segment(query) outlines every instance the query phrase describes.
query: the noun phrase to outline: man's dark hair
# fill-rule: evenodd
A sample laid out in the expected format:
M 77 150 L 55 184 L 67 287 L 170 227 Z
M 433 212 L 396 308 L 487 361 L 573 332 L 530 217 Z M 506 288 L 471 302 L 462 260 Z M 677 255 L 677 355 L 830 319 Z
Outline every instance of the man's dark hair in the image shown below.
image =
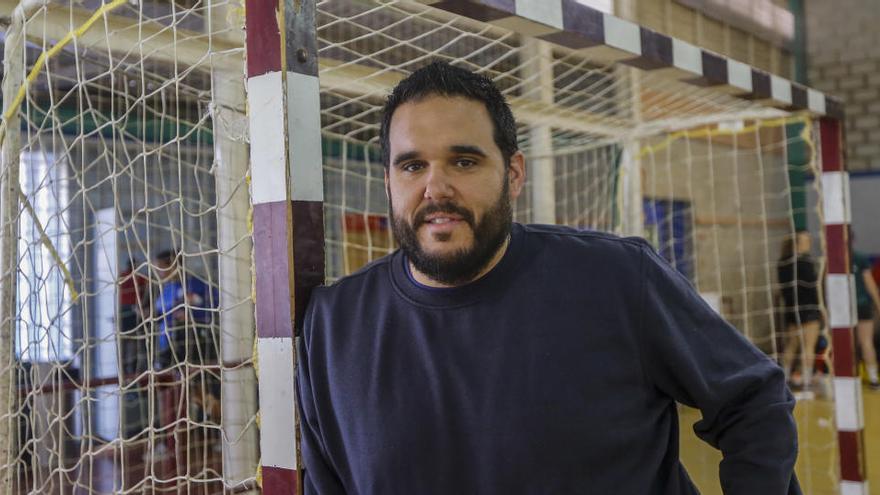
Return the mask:
M 383 165 L 387 168 L 391 164 L 389 130 L 393 114 L 398 107 L 407 102 L 421 100 L 429 96 L 437 95 L 447 97 L 462 97 L 483 102 L 494 125 L 494 141 L 501 151 L 505 164 L 509 165 L 511 156 L 518 150 L 516 124 L 512 112 L 503 95 L 489 78 L 443 62 L 437 61 L 415 71 L 397 84 L 385 102 L 380 132 Z
M 167 249 L 159 252 L 154 258 L 155 262 L 162 262 L 170 266 L 178 259 L 179 253 L 174 250 Z

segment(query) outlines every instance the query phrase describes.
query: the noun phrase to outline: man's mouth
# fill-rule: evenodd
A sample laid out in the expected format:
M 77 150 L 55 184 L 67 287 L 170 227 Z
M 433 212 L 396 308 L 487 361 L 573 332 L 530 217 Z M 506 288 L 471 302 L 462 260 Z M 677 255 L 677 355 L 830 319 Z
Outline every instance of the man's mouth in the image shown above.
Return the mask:
M 462 207 L 450 204 L 448 205 L 430 205 L 416 215 L 412 225 L 416 228 L 424 226 L 428 231 L 436 233 L 449 232 L 461 225 L 465 224 L 472 225 L 472 213 Z
M 448 224 L 448 223 L 461 221 L 463 219 L 461 217 L 453 215 L 436 214 L 434 215 L 430 215 L 425 219 L 425 223 L 437 225 Z

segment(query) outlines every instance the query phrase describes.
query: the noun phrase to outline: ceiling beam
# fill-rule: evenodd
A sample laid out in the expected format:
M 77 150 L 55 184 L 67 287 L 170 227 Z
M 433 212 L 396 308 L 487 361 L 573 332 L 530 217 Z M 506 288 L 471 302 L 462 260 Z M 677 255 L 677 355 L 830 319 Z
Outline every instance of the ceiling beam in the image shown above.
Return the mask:
M 222 70 L 242 70 L 243 53 L 235 53 L 242 48 L 241 42 L 236 43 L 235 34 L 209 35 L 179 28 L 172 28 L 150 20 L 138 23 L 136 19 L 110 13 L 65 48 L 93 51 L 112 52 L 117 60 L 126 55 L 132 54 L 149 61 L 190 67 L 197 66 Z M 31 43 L 51 45 L 84 24 L 94 14 L 88 10 L 68 5 L 50 3 L 43 8 L 38 9 L 28 18 L 25 36 Z M 0 0 L 0 15 L 9 18 L 17 3 L 10 0 Z

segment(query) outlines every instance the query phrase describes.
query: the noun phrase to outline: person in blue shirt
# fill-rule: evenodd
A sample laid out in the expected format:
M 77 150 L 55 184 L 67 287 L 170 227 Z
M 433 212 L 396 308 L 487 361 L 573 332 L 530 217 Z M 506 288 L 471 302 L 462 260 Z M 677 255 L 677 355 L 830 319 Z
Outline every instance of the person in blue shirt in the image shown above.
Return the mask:
M 216 363 L 218 355 L 215 315 L 220 296 L 216 289 L 194 274 L 186 272 L 180 267 L 180 254 L 170 249 L 158 253 L 154 260 L 159 280 L 158 292 L 155 298 L 155 313 L 158 323 L 158 334 L 155 367 L 160 370 L 175 368 L 183 375 L 186 363 L 204 366 Z M 201 369 L 190 379 L 190 385 L 195 389 L 194 400 L 206 411 L 214 411 L 215 416 L 219 408 L 219 374 Z M 203 384 L 208 394 L 200 392 Z
M 191 349 L 195 347 L 195 340 L 186 345 L 188 339 L 184 332 L 188 328 L 193 329 L 189 339 L 197 339 L 212 322 L 218 298 L 218 292 L 201 279 L 180 269 L 179 262 L 179 254 L 169 249 L 159 253 L 155 258 L 159 283 L 158 293 L 155 302 L 155 311 L 158 321 L 158 348 L 161 364 L 165 367 L 185 361 Z
M 189 389 L 188 402 L 195 407 L 195 417 L 197 421 L 220 420 L 220 369 L 209 369 L 217 363 L 218 351 L 217 330 L 214 317 L 219 300 L 218 290 L 200 278 L 184 269 L 180 253 L 170 250 L 160 251 L 153 259 L 158 285 L 154 300 L 154 314 L 157 325 L 156 351 L 153 363 L 155 370 L 170 373 L 178 387 Z M 169 427 L 162 424 L 164 416 L 157 410 L 155 416 L 155 427 Z M 165 396 L 157 397 L 156 407 L 160 410 L 174 405 L 164 404 Z M 160 443 L 155 451 L 160 455 L 167 455 L 166 444 Z M 192 409 L 174 409 L 174 413 L 190 416 Z
M 643 240 L 563 227 L 512 223 L 511 202 L 522 192 L 526 171 L 512 112 L 497 88 L 485 77 L 437 61 L 418 70 L 399 83 L 387 100 L 380 131 L 392 231 L 400 249 L 330 286 L 314 289 L 299 342 L 297 402 L 300 412 L 303 489 L 306 495 L 558 494 L 673 495 L 698 493 L 679 459 L 678 402 L 700 408 L 703 418 L 693 426 L 697 435 L 723 452 L 719 473 L 725 495 L 776 495 L 801 493 L 793 471 L 798 445 L 792 398 L 781 369 L 710 308 L 681 275 Z

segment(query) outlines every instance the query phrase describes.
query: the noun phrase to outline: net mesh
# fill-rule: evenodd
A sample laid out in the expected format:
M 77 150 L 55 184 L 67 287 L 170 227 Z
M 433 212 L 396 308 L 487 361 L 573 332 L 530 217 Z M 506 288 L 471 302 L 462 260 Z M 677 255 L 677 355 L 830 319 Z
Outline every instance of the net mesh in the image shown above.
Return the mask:
M 254 334 L 242 36 L 242 5 L 236 2 L 165 2 L 109 3 L 89 22 L 101 2 L 57 3 L 18 13 L 7 33 L 3 107 L 12 118 L 3 140 L 5 164 L 0 180 L 21 190 L 19 198 L 2 197 L 3 251 L 17 254 L 4 268 L 0 294 L 15 302 L 0 322 L 8 332 L 0 381 L 8 390 L 0 430 L 0 465 L 10 493 L 218 493 L 255 488 L 257 407 L 252 352 Z M 804 205 L 821 203 L 817 184 L 797 177 L 817 170 L 810 121 L 708 88 L 696 88 L 657 72 L 642 72 L 614 63 L 604 52 L 561 50 L 499 27 L 459 17 L 411 1 L 317 1 L 328 282 L 336 279 L 393 250 L 377 135 L 384 96 L 408 73 L 438 58 L 483 73 L 496 82 L 514 108 L 529 175 L 513 213 L 519 222 L 549 222 L 648 238 L 734 326 L 772 357 L 779 358 L 790 339 L 804 344 L 802 329 L 784 323 L 777 272 L 780 248 L 800 223 L 818 228 L 820 211 Z M 801 438 L 798 472 L 806 493 L 833 493 L 836 485 L 833 404 L 819 394 L 797 406 Z M 717 489 L 717 453 L 692 441 L 693 411 L 683 410 L 683 460 L 697 483 L 707 494 Z M 819 272 L 823 266 L 822 241 L 816 236 L 812 256 Z M 806 353 L 792 366 L 809 369 Z M 62 49 L 53 49 L 71 32 L 76 33 Z
M 836 493 L 837 483 L 833 405 L 831 401 L 830 360 L 827 345 L 808 338 L 803 325 L 789 321 L 791 314 L 782 294 L 800 284 L 821 292 L 818 278 L 800 281 L 782 276 L 779 271 L 794 264 L 797 253 L 784 251 L 802 222 L 819 226 L 818 211 L 794 207 L 799 195 L 818 197 L 820 192 L 812 182 L 799 182 L 791 176 L 818 173 L 813 147 L 814 137 L 809 122 L 797 117 L 751 122 L 741 125 L 693 129 L 654 139 L 643 146 L 638 158 L 643 176 L 644 236 L 653 242 L 661 254 L 690 279 L 705 300 L 758 347 L 787 368 L 800 401 L 796 409 L 800 439 L 797 471 L 805 493 Z M 716 470 L 721 456 L 703 445 L 686 445 L 682 455 L 699 485 L 720 493 Z M 823 272 L 825 259 L 818 241 L 799 259 L 810 260 L 816 273 Z M 811 311 L 823 314 L 825 309 L 813 301 L 797 302 L 799 314 Z M 683 427 L 699 419 L 697 411 L 683 411 Z M 806 162 L 797 156 L 799 149 L 810 153 Z M 811 382 L 801 391 L 803 381 Z
M 10 150 L 16 165 L 4 167 L 4 182 L 21 192 L 4 212 L 5 232 L 18 231 L 16 256 L 2 280 L 15 288 L 14 309 L 1 323 L 11 331 L 11 360 L 3 364 L 2 374 L 14 384 L 2 422 L 9 424 L 8 455 L 3 461 L 5 493 L 215 493 L 254 486 L 257 472 L 255 381 L 251 358 L 254 333 L 250 275 L 250 235 L 248 231 L 247 152 L 243 75 L 244 54 L 240 27 L 241 7 L 237 2 L 86 2 L 44 4 L 27 12 L 19 8 L 7 36 L 4 88 L 23 99 L 4 98 L 7 123 L 3 153 Z

